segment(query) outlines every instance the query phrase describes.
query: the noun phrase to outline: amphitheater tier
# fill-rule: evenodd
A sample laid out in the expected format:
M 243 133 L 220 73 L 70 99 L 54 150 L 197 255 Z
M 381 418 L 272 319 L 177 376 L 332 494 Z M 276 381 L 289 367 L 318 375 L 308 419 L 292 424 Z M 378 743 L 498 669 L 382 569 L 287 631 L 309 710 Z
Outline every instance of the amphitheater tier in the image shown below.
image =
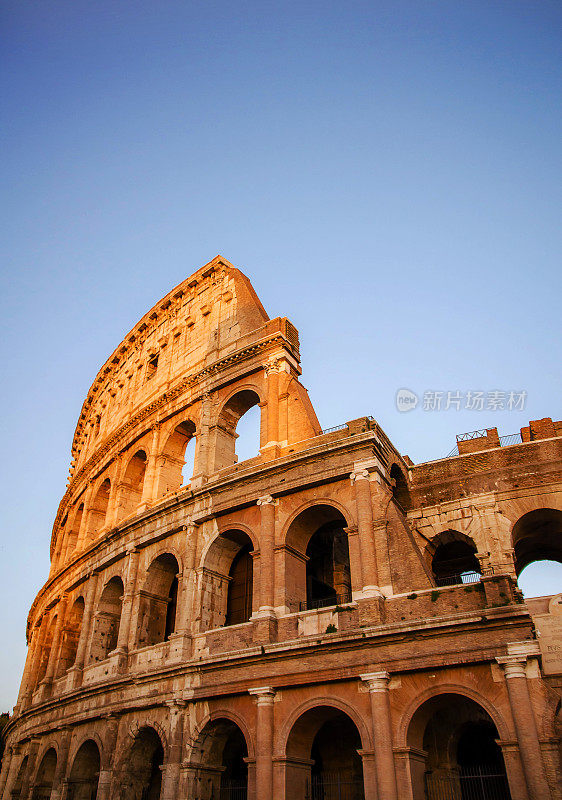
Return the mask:
M 551 420 L 532 421 L 517 443 L 504 446 L 488 431 L 479 432 L 451 458 L 416 465 L 398 452 L 372 416 L 322 430 L 301 379 L 298 332 L 287 318 L 269 318 L 245 275 L 219 256 L 174 289 L 141 319 L 100 369 L 84 403 L 74 437 L 70 480 L 52 528 L 50 576 L 34 601 L 28 620 L 28 654 L 17 704 L 6 730 L 6 749 L 0 776 L 0 798 L 75 800 L 321 800 L 418 800 L 467 795 L 476 774 L 488 795 L 503 800 L 561 800 L 560 734 L 562 595 L 524 602 L 516 580 L 527 563 L 542 557 L 562 561 L 562 426 Z M 259 417 L 254 457 L 238 460 L 240 420 L 251 412 Z

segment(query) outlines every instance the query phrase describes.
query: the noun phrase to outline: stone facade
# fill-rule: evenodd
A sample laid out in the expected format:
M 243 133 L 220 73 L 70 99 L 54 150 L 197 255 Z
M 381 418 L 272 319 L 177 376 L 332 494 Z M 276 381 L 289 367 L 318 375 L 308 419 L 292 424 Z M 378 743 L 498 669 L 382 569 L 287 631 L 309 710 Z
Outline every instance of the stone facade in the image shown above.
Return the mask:
M 519 443 L 504 447 L 491 430 L 472 438 L 457 456 L 417 465 L 399 454 L 372 417 L 357 419 L 323 432 L 300 379 L 298 331 L 286 318 L 270 320 L 246 277 L 219 256 L 172 291 L 134 327 L 100 370 L 83 406 L 73 442 L 71 475 L 53 527 L 50 576 L 33 603 L 28 620 L 28 653 L 18 701 L 7 729 L 0 798 L 75 800 L 242 800 L 413 800 L 466 797 L 561 800 L 562 596 L 524 602 L 516 582 L 519 571 L 536 558 L 562 559 L 562 424 L 548 420 L 530 422 Z M 261 418 L 259 455 L 238 463 L 236 455 L 237 421 L 255 405 Z M 193 476 L 182 478 L 185 450 L 195 440 Z M 468 794 L 477 775 L 481 794 Z

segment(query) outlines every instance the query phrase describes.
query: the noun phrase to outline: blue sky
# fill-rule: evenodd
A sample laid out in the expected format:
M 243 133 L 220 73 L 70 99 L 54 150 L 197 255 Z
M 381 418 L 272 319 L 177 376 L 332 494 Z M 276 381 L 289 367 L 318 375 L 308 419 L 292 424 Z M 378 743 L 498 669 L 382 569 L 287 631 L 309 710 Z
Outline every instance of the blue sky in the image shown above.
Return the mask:
M 0 59 L 2 182 L 1 244 L 3 516 L 0 562 L 3 641 L 13 643 L 0 654 L 0 710 L 13 706 L 23 663 L 25 619 L 32 599 L 47 575 L 50 529 L 66 483 L 72 435 L 82 401 L 100 365 L 137 320 L 173 286 L 219 252 L 247 272 L 270 315 L 288 316 L 300 330 L 304 381 L 324 428 L 372 413 L 400 450 L 419 462 L 449 453 L 459 432 L 497 425 L 502 435 L 515 432 L 530 419 L 561 416 L 560 339 L 560 50 L 562 11 L 559 2 L 430 2 L 172 2 L 5 0 L 0 11 L 3 44 Z M 414 391 L 528 391 L 524 411 L 396 411 L 395 392 L 403 386 Z

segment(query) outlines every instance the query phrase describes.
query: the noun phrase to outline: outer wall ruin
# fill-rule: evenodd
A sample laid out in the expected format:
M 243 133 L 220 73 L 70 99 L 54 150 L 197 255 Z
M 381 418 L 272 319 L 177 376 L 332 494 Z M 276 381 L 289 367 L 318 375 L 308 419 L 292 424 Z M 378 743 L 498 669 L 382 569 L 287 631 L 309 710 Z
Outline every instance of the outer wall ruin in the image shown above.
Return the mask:
M 0 781 L 0 798 L 75 800 L 321 800 L 438 800 L 442 797 L 561 800 L 562 595 L 524 602 L 516 580 L 525 565 L 540 558 L 562 561 L 562 423 L 535 420 L 522 430 L 522 442 L 505 446 L 489 431 L 472 438 L 457 456 L 417 465 L 399 454 L 376 422 L 368 416 L 323 432 L 300 378 L 298 331 L 286 318 L 269 319 L 247 278 L 219 256 L 173 290 L 142 318 L 101 368 L 84 403 L 73 440 L 71 476 L 53 527 L 50 576 L 34 601 L 28 620 L 28 653 L 18 701 L 6 730 L 6 749 Z M 238 463 L 236 445 L 238 421 L 253 407 L 261 419 L 256 457 Z

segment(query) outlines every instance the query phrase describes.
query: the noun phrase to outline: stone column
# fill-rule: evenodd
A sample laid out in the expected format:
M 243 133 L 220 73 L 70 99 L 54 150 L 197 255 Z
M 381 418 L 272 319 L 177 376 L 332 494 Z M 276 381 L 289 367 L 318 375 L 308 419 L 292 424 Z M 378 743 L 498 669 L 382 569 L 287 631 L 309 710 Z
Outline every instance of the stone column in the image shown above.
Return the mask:
M 373 519 L 369 473 L 366 468 L 351 473 L 350 478 L 354 486 L 357 512 L 357 525 L 361 555 L 363 596 L 381 596 L 378 584 L 377 564 L 373 534 Z
M 268 494 L 259 498 L 257 503 L 261 510 L 260 535 L 260 597 L 259 614 L 263 616 L 274 616 L 275 578 L 275 557 L 274 553 L 275 543 L 275 508 L 277 501 Z
M 64 594 L 60 600 L 57 607 L 57 620 L 52 642 L 46 671 L 43 683 L 47 684 L 52 682 L 56 674 L 56 670 L 59 660 L 60 643 L 65 619 L 68 597 Z
M 119 718 L 113 714 L 109 714 L 105 717 L 106 721 L 106 730 L 103 751 L 101 755 L 103 759 L 100 768 L 96 800 L 111 800 L 111 792 L 112 770 L 115 755 L 119 723 Z
M 8 786 L 8 792 L 13 782 L 13 779 L 17 764 L 16 752 L 17 746 L 13 747 L 7 747 L 4 755 L 2 769 L 0 773 L 0 800 L 2 800 L 5 787 Z
M 89 525 L 93 488 L 93 483 L 91 480 L 85 492 L 83 502 L 84 506 L 76 543 L 76 553 L 84 550 L 87 544 L 87 537 Z
M 166 703 L 170 710 L 169 733 L 169 739 L 170 745 L 168 758 L 163 777 L 163 783 L 161 795 L 161 800 L 176 800 L 178 790 L 182 757 L 183 735 L 183 710 L 186 706 L 186 702 L 182 700 L 174 700 Z
M 545 776 L 534 710 L 532 704 L 527 681 L 526 670 L 527 654 L 519 653 L 501 657 L 495 659 L 503 666 L 510 704 L 530 800 L 549 800 L 551 794 Z M 513 646 L 508 645 L 508 652 Z
M 70 747 L 71 737 L 71 728 L 65 728 L 62 733 L 61 740 L 57 753 L 57 760 L 50 800 L 61 800 L 64 795 L 66 770 L 67 770 L 68 755 Z
M 360 678 L 367 683 L 370 695 L 377 783 L 380 800 L 398 800 L 396 775 L 392 739 L 392 729 L 389 694 L 389 686 L 390 676 L 388 672 L 383 671 L 361 675 Z
M 27 767 L 23 778 L 20 796 L 20 800 L 27 800 L 31 792 L 31 782 L 35 775 L 35 769 L 38 751 L 40 742 L 39 738 L 33 738 L 31 741 L 28 753 L 28 758 Z
M 40 629 L 36 627 L 31 629 L 31 634 L 21 683 L 14 714 L 17 714 L 21 708 L 25 705 L 28 696 L 30 679 L 40 634 Z M 0 800 L 1 800 L 1 790 L 0 792 Z
M 249 693 L 256 697 L 257 710 L 256 721 L 256 798 L 260 800 L 274 800 L 273 793 L 273 707 L 275 692 L 272 687 L 265 687 L 249 688 Z
M 45 613 L 42 618 L 40 625 L 36 628 L 32 638 L 36 640 L 34 647 L 33 655 L 25 685 L 24 694 L 22 698 L 22 708 L 26 707 L 30 701 L 37 682 L 38 672 L 41 660 L 43 648 L 46 637 L 48 626 L 48 615 Z
M 278 448 L 279 434 L 279 365 L 277 361 L 272 361 L 264 367 L 267 378 L 267 429 L 266 442 L 260 449 L 271 447 Z
M 155 499 L 155 485 L 157 477 L 158 456 L 160 433 L 161 427 L 159 422 L 152 426 L 151 435 L 151 440 L 149 448 L 141 498 L 140 502 L 139 511 L 143 511 L 147 509 Z
M 125 655 L 128 651 L 131 625 L 133 604 L 135 593 L 140 552 L 135 549 L 130 549 L 128 557 L 127 572 L 122 603 L 121 615 L 118 635 L 117 650 Z

